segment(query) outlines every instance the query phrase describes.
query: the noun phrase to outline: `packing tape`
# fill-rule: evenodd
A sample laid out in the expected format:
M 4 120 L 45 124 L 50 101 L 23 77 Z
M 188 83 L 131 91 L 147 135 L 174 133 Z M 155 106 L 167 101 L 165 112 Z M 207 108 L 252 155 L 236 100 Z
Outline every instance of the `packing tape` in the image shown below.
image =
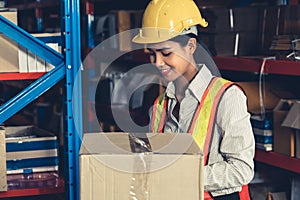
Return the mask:
M 134 200 L 148 200 L 149 198 L 149 180 L 151 159 L 152 159 L 151 153 L 137 153 L 134 155 L 133 170 L 130 187 L 129 194 L 129 199 Z

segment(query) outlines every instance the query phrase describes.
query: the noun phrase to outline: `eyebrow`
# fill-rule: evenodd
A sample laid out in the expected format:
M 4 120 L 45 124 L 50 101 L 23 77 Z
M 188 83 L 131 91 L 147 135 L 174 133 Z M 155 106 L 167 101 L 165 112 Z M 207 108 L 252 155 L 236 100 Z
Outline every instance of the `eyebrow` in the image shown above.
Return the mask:
M 164 48 L 157 49 L 155 50 L 160 52 L 161 51 L 172 49 L 168 47 L 166 47 Z M 154 50 L 151 48 L 147 48 L 147 50 L 152 51 Z

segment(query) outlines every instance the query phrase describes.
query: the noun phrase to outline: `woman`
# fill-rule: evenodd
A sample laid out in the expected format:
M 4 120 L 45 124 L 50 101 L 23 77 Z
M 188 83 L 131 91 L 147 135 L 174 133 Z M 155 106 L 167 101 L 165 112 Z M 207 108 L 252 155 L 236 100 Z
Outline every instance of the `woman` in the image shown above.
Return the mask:
M 203 19 L 197 6 L 192 0 L 151 0 L 144 13 L 142 27 L 139 33 L 132 40 L 136 43 L 145 44 L 150 56 L 150 61 L 156 66 L 168 83 L 165 93 L 157 98 L 153 107 L 151 122 L 151 128 L 153 132 L 179 132 L 192 134 L 195 140 L 204 153 L 204 181 L 205 199 L 250 199 L 247 184 L 252 180 L 254 172 L 254 165 L 253 161 L 255 144 L 250 121 L 250 115 L 247 111 L 246 97 L 241 89 L 235 84 L 220 77 L 215 65 L 211 58 L 201 44 L 197 43 L 198 30 L 199 26 L 205 27 L 209 24 Z

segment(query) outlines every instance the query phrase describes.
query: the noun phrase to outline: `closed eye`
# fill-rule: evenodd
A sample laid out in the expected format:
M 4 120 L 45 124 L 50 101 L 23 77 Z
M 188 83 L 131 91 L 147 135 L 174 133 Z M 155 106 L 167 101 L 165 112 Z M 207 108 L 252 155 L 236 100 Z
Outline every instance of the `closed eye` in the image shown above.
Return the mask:
M 169 48 L 164 48 L 162 49 L 157 49 L 156 52 L 159 52 L 163 55 L 161 56 L 167 57 L 173 53 L 170 51 L 169 52 Z M 147 48 L 148 52 L 150 56 L 155 56 L 155 51 L 153 49 L 149 48 Z
M 165 57 L 169 57 L 167 56 L 171 55 L 172 52 L 166 52 L 162 51 L 161 54 Z

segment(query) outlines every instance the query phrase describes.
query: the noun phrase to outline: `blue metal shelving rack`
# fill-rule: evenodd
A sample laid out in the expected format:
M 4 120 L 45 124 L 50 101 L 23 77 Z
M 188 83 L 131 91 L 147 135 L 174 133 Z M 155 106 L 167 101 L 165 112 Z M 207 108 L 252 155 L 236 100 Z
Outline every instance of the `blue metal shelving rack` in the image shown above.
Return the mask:
M 4 122 L 45 92 L 61 80 L 65 78 L 65 153 L 65 169 L 66 199 L 73 200 L 79 200 L 79 151 L 82 135 L 82 107 L 81 76 L 80 70 L 81 66 L 80 26 L 80 0 L 61 0 L 62 22 L 62 36 L 64 53 L 62 55 L 58 53 L 33 36 L 4 18 L 0 15 L 0 31 L 10 38 L 31 51 L 44 60 L 55 66 L 55 68 L 38 79 L 18 94 L 4 104 L 0 106 L 0 124 Z M 78 98 L 72 98 L 73 95 Z M 71 109 L 75 109 L 74 113 Z

